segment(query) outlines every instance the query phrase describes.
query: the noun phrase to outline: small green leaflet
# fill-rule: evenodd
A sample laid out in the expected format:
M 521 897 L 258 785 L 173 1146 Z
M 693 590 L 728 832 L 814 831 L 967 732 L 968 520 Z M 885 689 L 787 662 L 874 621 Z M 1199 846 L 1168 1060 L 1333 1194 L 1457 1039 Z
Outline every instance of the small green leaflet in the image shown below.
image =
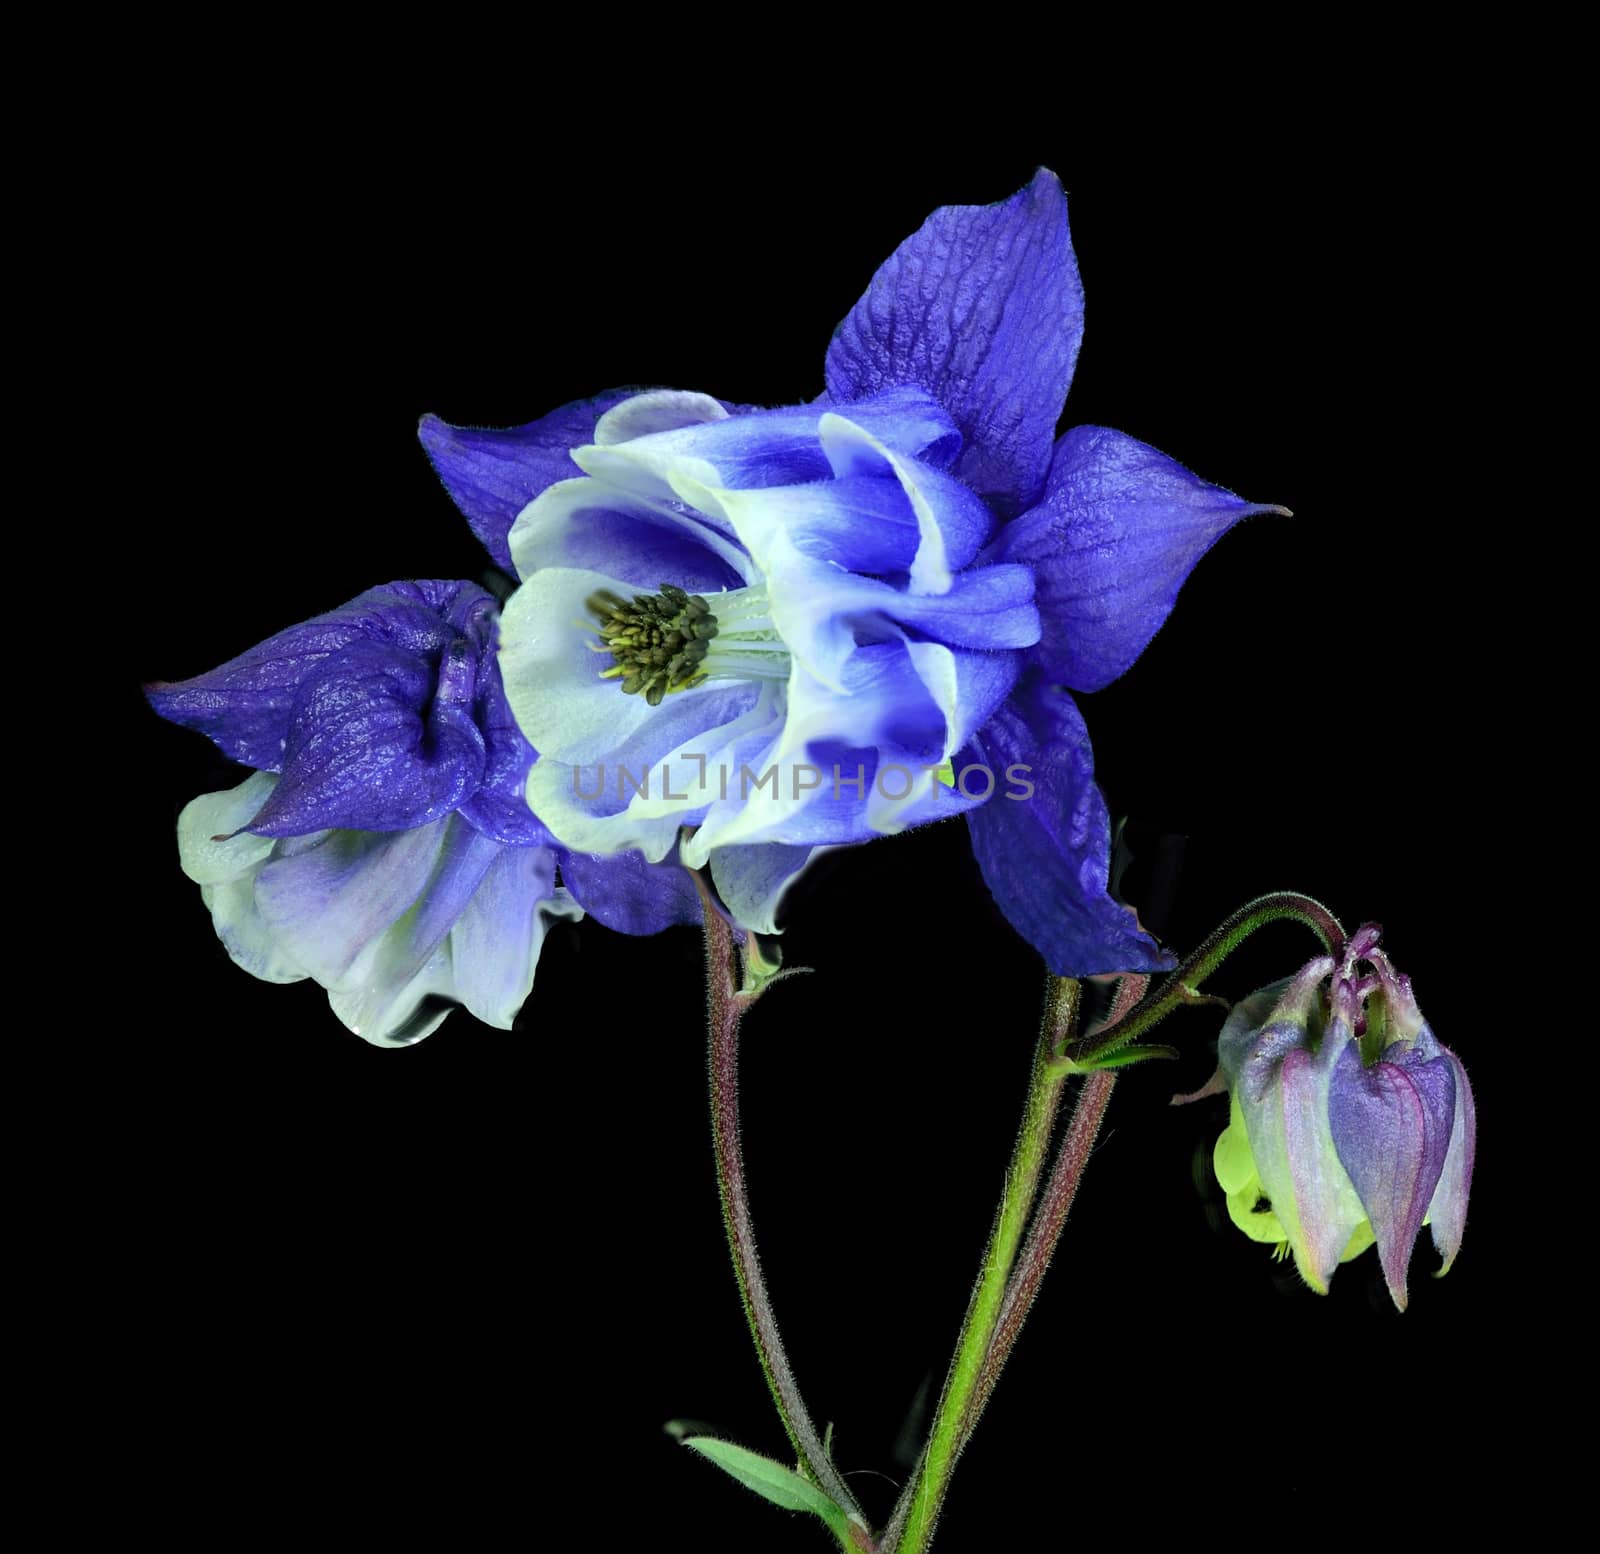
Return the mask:
M 795 1472 L 779 1463 L 731 1443 L 704 1436 L 687 1440 L 682 1443 L 709 1459 L 746 1486 L 770 1501 L 786 1509 L 810 1512 L 820 1517 L 847 1546 L 850 1540 L 849 1521 L 845 1512 L 822 1491 Z

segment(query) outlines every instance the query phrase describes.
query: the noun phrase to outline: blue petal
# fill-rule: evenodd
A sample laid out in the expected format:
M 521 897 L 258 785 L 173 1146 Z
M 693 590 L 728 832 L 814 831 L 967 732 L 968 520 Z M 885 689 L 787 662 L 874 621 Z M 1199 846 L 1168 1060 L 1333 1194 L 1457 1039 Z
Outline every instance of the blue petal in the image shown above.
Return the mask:
M 899 486 L 920 533 L 918 551 L 907 568 L 920 591 L 943 591 L 943 574 L 964 567 L 977 555 L 996 527 L 995 515 L 970 489 L 955 478 L 920 460 L 896 451 L 851 418 L 831 412 L 820 419 L 819 436 L 836 477 L 874 476 Z M 928 588 L 919 587 L 919 573 L 936 573 Z
M 671 581 L 691 592 L 712 593 L 751 581 L 746 559 L 728 535 L 682 507 L 634 493 L 599 479 L 575 478 L 552 485 L 524 510 L 512 528 L 508 543 L 518 575 L 526 579 L 545 568 L 564 568 L 603 573 L 630 586 L 654 592 L 663 581 Z
M 786 535 L 796 549 L 809 558 L 864 576 L 908 573 L 922 540 L 917 517 L 899 483 L 872 475 L 848 475 L 842 478 L 763 490 L 752 496 L 767 522 Z M 717 506 L 726 512 L 734 493 L 719 494 Z
M 972 651 L 958 649 L 952 654 L 957 674 L 957 714 L 950 719 L 951 749 L 965 747 L 988 724 L 1016 686 L 1024 656 L 1016 652 Z
M 973 568 L 957 574 L 943 573 L 941 592 L 918 591 L 914 572 L 909 589 L 850 572 L 801 548 L 810 529 L 787 492 L 694 489 L 695 500 L 728 520 L 752 557 L 766 585 L 771 618 L 789 652 L 823 683 L 841 691 L 844 666 L 862 641 L 887 635 L 886 623 L 894 622 L 955 646 L 993 649 L 1022 648 L 1037 642 L 1041 623 L 1033 603 L 1034 580 L 1030 568 L 1005 566 Z M 802 488 L 820 493 L 819 508 L 825 507 L 828 485 Z
M 388 837 L 343 832 L 266 865 L 257 881 L 257 905 L 281 945 L 328 989 L 332 1009 L 353 1032 L 380 1045 L 407 1045 L 430 1033 L 444 1018 L 455 990 L 449 935 L 504 849 L 451 816 L 436 824 Z M 546 878 L 554 872 L 546 852 Z
M 282 845 L 261 869 L 256 882 L 256 905 L 284 952 L 327 988 L 360 983 L 358 963 L 369 947 L 412 909 L 437 866 L 444 840 L 445 822 L 395 833 L 333 831 L 317 838 Z
M 671 475 L 684 470 L 705 484 L 739 490 L 808 483 L 829 478 L 833 472 L 819 439 L 819 425 L 828 411 L 815 405 L 764 410 L 722 420 L 697 423 L 620 442 L 575 450 L 575 459 L 586 473 L 606 479 L 644 496 L 673 497 Z M 952 420 L 929 395 L 913 387 L 893 389 L 849 408 L 849 418 L 897 453 L 919 459 L 935 469 L 946 469 L 960 447 L 960 436 Z
M 481 649 L 489 639 L 494 601 L 486 591 L 471 583 L 428 581 L 393 583 L 369 590 L 334 610 L 278 633 L 214 670 L 181 682 L 159 682 L 145 688 L 148 700 L 161 717 L 206 734 L 232 759 L 260 770 L 278 771 L 296 699 L 302 683 L 333 655 L 360 641 L 388 643 L 428 659 L 462 635 Z
M 1406 1276 L 1410 1253 L 1442 1173 L 1451 1138 L 1455 1107 L 1455 1082 L 1452 1059 L 1430 1042 L 1427 1047 L 1439 1055 L 1427 1056 L 1423 1046 L 1389 1048 L 1385 1059 L 1365 1068 L 1355 1042 L 1339 1055 L 1328 1096 L 1328 1118 L 1333 1145 L 1370 1219 L 1389 1292 L 1400 1310 L 1407 1304 Z
M 950 592 L 940 595 L 895 594 L 891 600 L 875 594 L 875 605 L 886 617 L 919 630 L 929 637 L 955 647 L 990 649 L 1025 648 L 1037 642 L 1041 624 L 1033 601 L 1034 579 L 1027 567 L 991 566 L 970 569 L 953 577 Z
M 1111 429 L 1088 426 L 1072 429 L 1058 441 L 1043 499 L 1004 530 L 989 558 L 1025 563 L 1036 569 L 1043 636 L 1035 657 L 1047 677 L 1081 691 L 1099 690 L 1127 671 L 1166 619 L 1187 576 L 1209 547 L 1241 517 L 1280 509 L 1250 503 L 1205 482 L 1155 450 Z
M 1054 174 L 1042 169 L 1018 195 L 994 205 L 941 207 L 888 259 L 837 331 L 826 357 L 826 383 L 833 400 L 842 406 L 895 385 L 916 384 L 932 393 L 950 411 L 966 442 L 954 472 L 1008 515 L 1032 502 L 1045 478 L 1055 427 L 1073 372 L 1082 332 L 1082 291 L 1070 238 L 1065 197 Z
M 506 697 L 497 657 L 490 653 L 483 661 L 473 719 L 485 743 L 485 767 L 478 791 L 460 809 L 461 817 L 476 829 L 497 841 L 520 846 L 545 845 L 552 839 L 549 832 L 528 807 L 525 794 L 528 772 L 537 755 L 518 727 Z
M 688 871 L 671 855 L 659 864 L 650 863 L 637 849 L 609 855 L 562 851 L 559 856 L 562 882 L 585 911 L 608 928 L 630 935 L 650 935 L 676 925 L 700 923 L 702 916 L 701 900 Z
M 716 851 L 731 846 L 782 843 L 797 846 L 844 844 L 901 831 L 912 825 L 962 812 L 969 805 L 933 776 L 967 737 L 965 696 L 988 702 L 1018 655 L 958 654 L 940 644 L 891 639 L 861 645 L 842 665 L 841 691 L 814 678 L 797 662 L 789 680 L 786 715 L 780 731 L 752 726 L 750 748 L 738 754 L 751 771 L 751 782 L 733 783 L 739 767 L 723 762 L 731 777 L 724 792 L 715 761 L 706 782 L 714 798 L 684 849 L 685 860 L 698 868 Z M 759 784 L 770 773 L 770 788 Z
M 553 889 L 554 853 L 539 847 L 500 847 L 477 888 L 462 909 L 449 934 L 451 982 L 447 992 L 486 1024 L 508 1030 L 531 990 L 549 919 L 582 915 L 562 893 Z
M 1040 952 L 1054 974 L 1071 976 L 1165 969 L 1174 964 L 1137 925 L 1133 911 L 1116 903 L 1107 892 L 1111 827 L 1105 801 L 1093 783 L 1092 755 L 1085 726 L 1071 697 L 1033 676 L 1025 681 L 974 742 L 979 758 L 993 770 L 1000 785 L 994 797 L 967 816 L 975 852 L 989 888 L 1012 926 Z M 1007 772 L 1016 765 L 1027 769 L 1020 775 L 1035 788 L 1029 798 L 1010 798 Z
M 550 484 L 577 475 L 568 450 L 591 441 L 600 416 L 638 391 L 621 389 L 569 404 L 527 425 L 504 429 L 484 429 L 451 425 L 430 414 L 421 418 L 418 435 L 437 474 L 498 566 L 514 571 L 506 536 L 519 511 Z
M 372 641 L 354 643 L 315 667 L 297 692 L 284 749 L 282 779 L 249 827 L 258 836 L 290 836 L 333 827 L 388 831 L 428 824 L 448 814 L 475 793 L 485 771 L 485 741 L 472 719 L 476 667 L 470 644 L 458 637 L 447 650 L 437 681 L 422 659 L 397 647 Z
M 207 795 L 188 805 L 179 822 L 178 837 L 183 868 L 200 884 L 220 938 L 235 961 L 258 978 L 282 983 L 312 976 L 328 991 L 331 1008 L 351 1030 L 380 1046 L 410 1045 L 436 1028 L 457 1002 L 490 1024 L 508 1027 L 531 986 L 547 917 L 582 915 L 565 892 L 554 890 L 554 854 L 547 848 L 501 846 L 452 815 L 429 825 L 388 833 L 339 830 L 273 841 L 237 831 L 280 779 L 258 772 L 231 792 Z
M 278 633 L 216 669 L 183 682 L 153 684 L 145 690 L 152 707 L 162 717 L 205 734 L 231 759 L 259 770 L 279 771 L 297 693 L 304 680 L 331 656 L 367 639 L 394 643 L 420 655 L 436 654 L 458 634 L 441 618 L 440 603 L 449 610 L 459 598 L 470 594 L 492 605 L 489 594 L 472 584 L 396 583 L 368 591 L 332 611 Z

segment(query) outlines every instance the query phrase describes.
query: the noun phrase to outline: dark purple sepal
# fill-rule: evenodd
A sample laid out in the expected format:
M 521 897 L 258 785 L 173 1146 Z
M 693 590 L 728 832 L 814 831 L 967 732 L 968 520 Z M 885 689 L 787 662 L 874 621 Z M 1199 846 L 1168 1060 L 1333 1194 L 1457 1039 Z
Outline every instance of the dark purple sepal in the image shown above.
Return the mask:
M 1071 696 L 1032 674 L 1024 680 L 974 741 L 976 760 L 993 770 L 997 790 L 987 802 L 967 815 L 974 851 L 991 892 L 1011 925 L 1041 953 L 1053 974 L 1073 976 L 1168 969 L 1175 964 L 1138 925 L 1135 914 L 1109 895 L 1110 825 L 1106 803 L 1093 781 L 1093 757 L 1085 725 Z M 1015 766 L 1029 769 L 1016 775 L 1035 786 L 1031 797 L 1016 799 L 1005 796 L 1017 786 L 1010 774 Z
M 387 642 L 423 658 L 437 655 L 458 633 L 443 617 L 465 601 L 468 606 L 482 601 L 492 610 L 491 596 L 470 583 L 397 582 L 369 590 L 334 610 L 280 632 L 212 671 L 180 682 L 159 682 L 146 688 L 147 699 L 159 716 L 209 736 L 230 759 L 259 770 L 280 771 L 292 714 L 302 684 L 323 665 L 356 642 Z
M 1166 620 L 1187 577 L 1211 545 L 1242 517 L 1280 509 L 1248 502 L 1205 482 L 1165 455 L 1117 431 L 1084 425 L 1065 433 L 1056 445 L 1044 492 L 1037 504 L 1005 528 L 985 559 L 1023 563 L 1035 569 L 1043 635 L 1032 657 L 1050 679 L 1084 692 L 1101 689 L 1127 671 Z
M 1073 373 L 1082 333 L 1083 293 L 1070 238 L 1066 200 L 1056 175 L 1043 169 L 1014 197 L 991 205 L 941 207 L 886 261 L 833 337 L 824 364 L 828 391 L 843 414 L 851 402 L 896 385 L 917 384 L 932 393 L 952 415 L 966 440 L 955 472 L 1006 517 L 1033 502 L 1045 479 L 1055 428 Z
M 572 402 L 529 424 L 500 429 L 454 426 L 431 414 L 422 416 L 417 433 L 437 474 L 496 564 L 516 575 L 506 538 L 518 512 L 551 484 L 583 474 L 569 457 L 569 449 L 591 443 L 596 422 L 607 410 L 642 391 L 629 388 L 612 390 L 589 399 Z
M 446 648 L 436 676 L 423 658 L 383 642 L 356 642 L 317 666 L 301 683 L 292 713 L 283 756 L 282 779 L 247 829 L 261 836 L 294 836 L 328 828 L 391 831 L 425 825 L 453 811 L 475 793 L 485 770 L 485 742 L 472 717 L 477 662 L 471 644 L 459 637 Z
M 460 807 L 461 817 L 482 834 L 506 844 L 548 846 L 554 841 L 550 833 L 529 807 L 526 796 L 527 778 L 537 754 L 517 725 L 506 698 L 493 640 L 484 648 L 473 718 L 485 744 L 485 762 L 481 783 L 476 793 Z
M 1410 1254 L 1442 1172 L 1451 1137 L 1457 1089 L 1451 1060 L 1430 1037 L 1390 1047 L 1382 1060 L 1364 1067 L 1357 1042 L 1348 1044 L 1338 1058 L 1330 1080 L 1328 1118 L 1334 1148 L 1371 1222 L 1386 1282 L 1397 1307 L 1403 1310 L 1407 1302 L 1406 1277 Z
M 609 856 L 557 850 L 562 884 L 585 911 L 608 928 L 629 935 L 649 935 L 680 924 L 699 924 L 702 920 L 702 905 L 690 873 L 677 860 L 677 847 L 659 864 L 650 864 L 642 853 L 634 849 Z

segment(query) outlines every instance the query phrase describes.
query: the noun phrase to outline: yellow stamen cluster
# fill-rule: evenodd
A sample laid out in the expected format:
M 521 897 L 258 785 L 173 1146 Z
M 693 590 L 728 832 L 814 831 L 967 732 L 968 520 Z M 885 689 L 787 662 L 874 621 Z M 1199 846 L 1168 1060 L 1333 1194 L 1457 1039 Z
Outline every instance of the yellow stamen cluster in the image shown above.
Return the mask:
M 625 600 L 610 590 L 600 590 L 586 601 L 591 614 L 599 621 L 598 636 L 617 662 L 602 673 L 602 678 L 620 678 L 624 694 L 643 694 L 649 706 L 658 706 L 667 693 L 701 684 L 707 677 L 700 667 L 719 628 L 705 598 L 664 582 L 658 593 Z

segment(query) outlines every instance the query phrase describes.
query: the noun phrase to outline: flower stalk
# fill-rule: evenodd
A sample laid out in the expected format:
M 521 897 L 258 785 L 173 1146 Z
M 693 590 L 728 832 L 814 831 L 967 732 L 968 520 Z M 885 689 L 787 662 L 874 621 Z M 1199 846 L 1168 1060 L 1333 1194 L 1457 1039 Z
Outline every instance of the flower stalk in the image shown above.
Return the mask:
M 1023 1122 L 1013 1153 L 996 1221 L 963 1325 L 955 1358 L 937 1408 L 932 1433 L 915 1475 L 903 1494 L 882 1543 L 895 1554 L 922 1554 L 930 1542 L 957 1457 L 969 1433 L 973 1406 L 978 1400 L 990 1348 L 1004 1311 L 1009 1280 L 1036 1195 L 1068 1070 L 1056 1060 L 1073 1035 L 1080 1001 L 1080 983 L 1070 978 L 1054 978 L 1049 988 Z
M 1343 953 L 1347 938 L 1334 915 L 1311 898 L 1288 891 L 1260 897 L 1231 914 L 1151 997 L 1146 976 L 1129 976 L 1119 984 L 1106 1017 L 1080 1037 L 1076 1031 L 1081 986 L 1071 978 L 1052 978 L 1025 1114 L 993 1232 L 927 1447 L 881 1541 L 888 1554 L 923 1554 L 930 1544 L 955 1462 L 989 1398 L 1021 1330 L 1055 1250 L 1098 1135 L 1116 1079 L 1109 1066 L 1133 1059 L 1124 1049 L 1180 1006 L 1209 1000 L 1198 988 L 1248 936 L 1272 921 L 1291 920 L 1306 924 L 1331 954 Z M 1080 1072 L 1084 1079 L 1037 1211 L 1032 1211 L 1066 1077 Z M 1140 1055 L 1156 1056 L 1155 1048 L 1140 1048 Z
M 723 1218 L 743 1308 L 772 1397 L 803 1473 L 846 1512 L 860 1518 L 859 1506 L 834 1466 L 801 1396 L 779 1332 L 756 1249 L 740 1135 L 737 1070 L 741 1018 L 773 977 L 750 989 L 738 975 L 739 955 L 732 927 L 706 897 L 702 883 L 708 976 L 709 1058 L 713 1138 Z
M 965 1422 L 963 1438 L 971 1433 L 1021 1332 L 1058 1243 L 1089 1158 L 1094 1149 L 1117 1077 L 1115 1071 L 1095 1071 L 1085 1076 L 1054 1165 L 1040 1201 L 1039 1209 L 1016 1265 Z
M 1091 1065 L 1119 1051 L 1184 1004 L 1208 1001 L 1198 988 L 1248 936 L 1269 923 L 1286 919 L 1301 922 L 1318 937 L 1328 955 L 1341 956 L 1346 942 L 1344 931 L 1332 913 L 1310 897 L 1291 892 L 1277 892 L 1254 899 L 1229 916 L 1176 971 L 1165 980 L 1158 991 L 1122 1017 L 1070 1044 L 1066 1053 L 1076 1064 Z

